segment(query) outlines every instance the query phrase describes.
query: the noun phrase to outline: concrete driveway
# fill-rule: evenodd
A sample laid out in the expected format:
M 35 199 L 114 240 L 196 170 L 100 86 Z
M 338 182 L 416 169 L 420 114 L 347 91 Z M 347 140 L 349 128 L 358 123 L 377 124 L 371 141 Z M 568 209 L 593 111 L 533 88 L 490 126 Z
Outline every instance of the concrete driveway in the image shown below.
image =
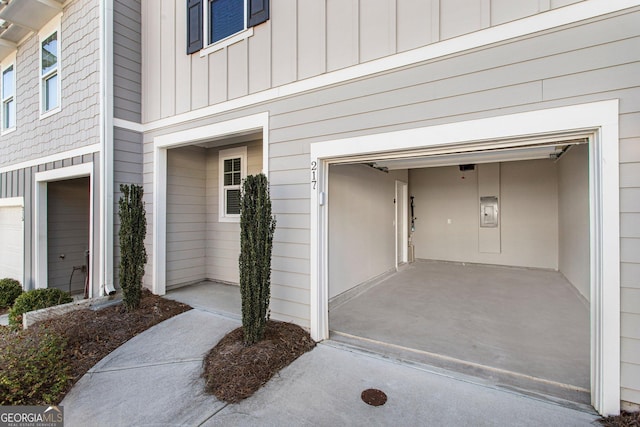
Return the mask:
M 200 376 L 203 355 L 226 333 L 239 325 L 238 321 L 198 309 L 194 309 L 159 324 L 130 340 L 101 361 L 80 380 L 61 403 L 65 409 L 65 426 L 334 426 L 338 425 L 363 426 L 440 426 L 447 425 L 500 426 L 593 426 L 597 417 L 594 413 L 560 405 L 554 402 L 482 384 L 470 378 L 424 366 L 403 364 L 375 355 L 365 353 L 330 342 L 321 344 L 286 368 L 253 396 L 238 404 L 227 404 L 203 393 L 203 381 Z M 366 388 L 376 388 L 386 392 L 388 400 L 384 406 L 372 407 L 361 401 L 360 394 Z

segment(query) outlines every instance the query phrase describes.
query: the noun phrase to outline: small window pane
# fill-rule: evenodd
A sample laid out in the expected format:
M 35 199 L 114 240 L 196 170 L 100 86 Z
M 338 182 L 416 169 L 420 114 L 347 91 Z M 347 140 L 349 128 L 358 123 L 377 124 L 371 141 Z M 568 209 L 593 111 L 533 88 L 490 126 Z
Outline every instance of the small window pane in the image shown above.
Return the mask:
M 44 110 L 48 111 L 57 107 L 58 105 L 58 88 L 57 81 L 58 83 L 58 78 L 57 74 L 55 74 L 45 80 L 44 85 Z
M 240 189 L 227 189 L 226 192 L 226 215 L 240 215 Z
M 224 171 L 225 173 L 233 171 L 232 170 L 232 166 L 233 164 L 232 159 L 225 159 L 224 162 Z
M 4 122 L 3 124 L 5 129 L 9 129 L 15 127 L 15 113 L 16 115 L 15 107 L 15 103 L 13 99 L 4 103 L 4 110 L 3 112 Z
M 235 172 L 233 175 L 233 185 L 240 185 L 241 183 L 241 176 L 240 172 Z
M 237 158 L 233 159 L 233 171 L 240 171 L 241 160 L 240 158 Z
M 244 30 L 244 0 L 210 0 L 209 21 L 210 19 L 210 42 L 214 43 L 236 33 Z
M 226 186 L 233 185 L 232 178 L 233 173 L 225 173 L 224 176 L 224 185 Z
M 42 62 L 41 67 L 42 71 L 42 75 L 44 75 L 56 68 L 57 64 L 58 49 L 57 42 L 57 33 L 58 32 L 54 33 L 42 42 Z
M 3 71 L 2 82 L 2 98 L 4 99 L 14 95 L 14 70 L 12 65 Z

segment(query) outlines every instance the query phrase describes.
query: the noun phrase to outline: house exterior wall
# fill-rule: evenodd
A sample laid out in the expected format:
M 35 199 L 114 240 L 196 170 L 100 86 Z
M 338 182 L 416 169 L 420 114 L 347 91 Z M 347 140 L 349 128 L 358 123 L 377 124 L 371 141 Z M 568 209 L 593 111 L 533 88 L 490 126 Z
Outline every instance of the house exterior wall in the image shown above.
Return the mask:
M 16 52 L 16 127 L 15 131 L 0 135 L 0 198 L 22 197 L 24 202 L 24 288 L 29 289 L 47 284 L 36 284 L 35 260 L 37 247 L 37 228 L 35 224 L 35 177 L 38 172 L 61 170 L 65 167 L 91 163 L 93 174 L 93 198 L 94 223 L 89 225 L 95 237 L 91 251 L 96 262 L 90 267 L 96 294 L 100 282 L 98 267 L 101 250 L 97 237 L 99 233 L 98 213 L 101 206 L 99 196 L 100 146 L 100 2 L 96 0 L 73 0 L 64 3 L 60 19 L 59 48 L 60 112 L 40 118 L 40 40 L 37 29 L 18 44 Z M 70 269 L 66 275 L 69 280 Z
M 351 78 L 307 91 L 289 92 L 284 70 L 262 51 L 262 66 L 255 65 L 250 45 L 261 43 L 273 50 L 274 33 L 287 28 L 274 28 L 279 8 L 275 1 L 272 7 L 273 19 L 256 29 L 253 37 L 206 56 L 206 63 L 196 54 L 188 56 L 184 53 L 184 8 L 169 4 L 176 15 L 172 25 L 163 23 L 160 11 L 151 8 L 151 2 L 143 2 L 144 50 L 143 70 L 144 138 L 144 181 L 148 212 L 153 204 L 153 138 L 161 135 L 269 111 L 269 170 L 274 212 L 278 218 L 273 262 L 271 310 L 274 318 L 292 320 L 309 327 L 310 233 L 310 143 L 395 131 L 619 98 L 621 249 L 621 338 L 622 400 L 640 403 L 640 305 L 636 304 L 640 290 L 640 248 L 637 221 L 640 214 L 640 126 L 640 89 L 637 76 L 640 71 L 640 10 L 636 7 L 517 37 L 500 42 L 421 61 L 394 69 Z M 297 43 L 307 43 L 296 78 L 311 76 L 355 64 L 362 56 L 359 43 L 352 42 L 354 34 L 345 37 L 344 46 L 332 50 L 335 43 L 316 20 L 324 18 L 326 31 L 338 26 L 342 32 L 349 26 L 332 21 L 332 3 L 327 1 L 318 16 L 303 12 L 296 15 L 322 31 L 314 40 L 299 23 Z M 464 23 L 448 22 L 446 10 L 430 14 L 445 17 L 415 44 L 433 43 L 435 47 L 448 46 L 442 37 L 456 37 L 458 25 L 468 25 L 473 29 L 487 28 L 487 15 L 498 20 L 514 18 L 507 2 L 494 3 L 505 7 L 503 14 L 480 7 L 480 24 L 475 17 L 459 17 Z M 279 94 L 270 92 L 254 103 L 242 104 L 242 97 L 267 86 L 267 82 L 252 86 L 252 70 L 270 69 L 269 82 L 282 84 Z M 159 46 L 167 39 L 176 46 L 167 55 L 175 55 L 175 67 L 159 67 L 166 62 Z M 396 22 L 396 34 L 402 34 L 402 47 L 415 40 L 405 34 L 419 31 Z M 407 7 L 416 6 L 417 2 L 398 1 L 396 15 L 411 20 Z M 570 2 L 550 1 L 547 7 L 561 7 Z M 347 11 L 335 20 L 348 20 L 355 12 Z M 262 30 L 271 41 L 260 40 Z M 358 27 L 358 38 L 366 30 Z M 215 103 L 216 109 L 202 108 Z M 357 46 L 359 58 L 351 51 Z
M 32 289 L 36 287 L 35 279 L 36 275 L 35 268 L 36 235 L 35 216 L 35 175 L 39 172 L 60 170 L 66 167 L 90 163 L 93 168 L 93 177 L 99 176 L 100 168 L 100 157 L 98 152 L 64 158 L 62 160 L 47 162 L 43 159 L 43 163 L 36 163 L 32 166 L 25 167 L 15 170 L 0 173 L 0 199 L 16 197 L 22 197 L 24 201 L 24 280 L 23 284 L 26 290 Z M 101 250 L 98 240 L 94 238 L 94 245 L 90 249 L 94 255 L 94 260 L 98 258 L 95 254 L 100 254 Z M 101 205 L 99 198 L 93 197 L 93 211 L 98 213 Z M 99 274 L 95 266 L 91 272 L 94 284 L 99 283 Z M 92 191 L 94 195 L 99 193 L 100 189 L 99 180 L 94 179 Z M 95 221 L 89 226 L 93 227 L 93 236 L 99 236 L 99 223 Z
M 503 0 L 368 0 L 366 4 L 357 0 L 329 0 L 309 2 L 304 0 L 271 0 L 271 19 L 255 28 L 253 36 L 220 50 L 204 54 L 186 55 L 186 6 L 182 0 L 163 0 L 159 6 L 156 0 L 142 0 L 142 7 L 146 29 L 144 36 L 143 92 L 144 122 L 149 122 L 200 108 L 390 55 L 557 8 L 577 1 L 551 1 L 528 0 L 524 6 Z
M 98 92 L 99 84 L 99 31 L 99 2 L 95 0 L 76 0 L 69 3 L 64 7 L 61 18 L 60 45 L 61 111 L 45 118 L 40 118 L 39 38 L 37 31 L 18 46 L 16 59 L 16 131 L 0 136 L 0 165 L 5 166 L 98 143 L 100 139 L 100 109 Z
M 114 118 L 140 123 L 142 107 L 141 101 L 142 83 L 141 63 L 142 59 L 141 45 L 142 41 L 141 16 L 141 0 L 113 0 L 113 82 L 114 104 Z

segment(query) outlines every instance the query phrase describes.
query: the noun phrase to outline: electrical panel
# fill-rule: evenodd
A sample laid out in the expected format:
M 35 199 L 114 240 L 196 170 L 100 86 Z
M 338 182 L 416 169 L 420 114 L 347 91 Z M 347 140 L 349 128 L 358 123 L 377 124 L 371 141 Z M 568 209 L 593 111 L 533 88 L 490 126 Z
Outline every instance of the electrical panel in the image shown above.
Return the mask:
M 498 198 L 494 196 L 486 196 L 480 198 L 480 227 L 498 227 Z

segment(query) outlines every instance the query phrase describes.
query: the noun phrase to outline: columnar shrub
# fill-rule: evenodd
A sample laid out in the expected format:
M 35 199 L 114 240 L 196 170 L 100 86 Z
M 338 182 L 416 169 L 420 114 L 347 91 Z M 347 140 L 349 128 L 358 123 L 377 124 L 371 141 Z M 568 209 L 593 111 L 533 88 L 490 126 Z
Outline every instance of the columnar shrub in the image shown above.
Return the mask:
M 20 327 L 22 320 L 22 314 L 27 312 L 41 309 L 71 302 L 74 300 L 68 293 L 56 288 L 43 288 L 41 289 L 35 289 L 22 293 L 15 301 L 12 308 L 9 312 L 9 324 L 15 327 Z
M 123 293 L 123 302 L 128 312 L 137 309 L 140 304 L 144 267 L 147 261 L 147 256 L 144 244 L 144 240 L 146 233 L 146 215 L 144 204 L 142 200 L 143 194 L 143 188 L 134 184 L 128 185 L 120 184 L 120 190 L 122 194 L 119 200 L 119 213 L 120 223 L 119 240 L 121 257 L 119 267 L 119 280 Z
M 0 308 L 11 307 L 16 299 L 23 291 L 20 282 L 14 279 L 9 278 L 5 278 L 0 280 Z
M 241 251 L 239 259 L 240 281 L 242 304 L 242 321 L 245 345 L 250 345 L 260 341 L 263 337 L 268 315 L 270 293 L 271 255 L 276 221 L 272 214 L 271 203 L 268 186 L 268 180 L 264 174 L 249 175 L 244 182 L 241 197 L 241 218 L 240 222 L 241 232 L 240 241 Z

